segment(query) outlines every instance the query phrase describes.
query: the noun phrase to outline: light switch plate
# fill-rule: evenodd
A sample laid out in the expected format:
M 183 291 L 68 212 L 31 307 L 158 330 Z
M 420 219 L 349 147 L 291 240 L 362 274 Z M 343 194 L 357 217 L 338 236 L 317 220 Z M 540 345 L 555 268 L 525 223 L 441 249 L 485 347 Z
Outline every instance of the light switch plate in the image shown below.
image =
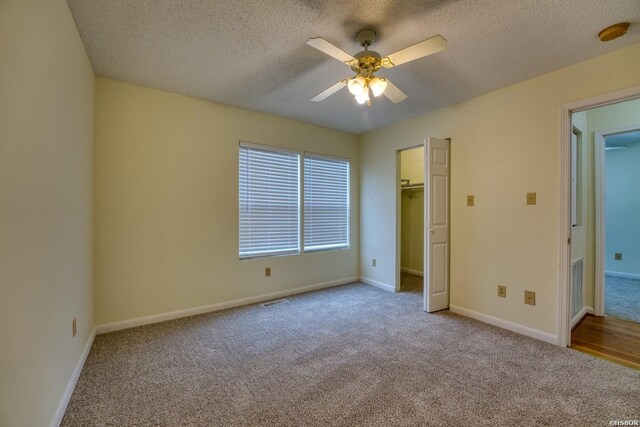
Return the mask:
M 474 206 L 474 195 L 468 195 L 467 198 L 467 206 Z
M 531 193 L 527 193 L 527 197 L 526 198 L 527 205 L 536 205 L 536 193 L 534 192 L 529 192 Z

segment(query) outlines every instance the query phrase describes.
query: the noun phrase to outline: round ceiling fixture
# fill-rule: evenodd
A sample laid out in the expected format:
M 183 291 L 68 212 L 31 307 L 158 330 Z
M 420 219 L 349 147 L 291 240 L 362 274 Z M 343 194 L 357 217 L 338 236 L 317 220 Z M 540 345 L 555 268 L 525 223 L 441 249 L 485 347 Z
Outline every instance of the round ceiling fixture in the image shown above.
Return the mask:
M 606 42 L 617 38 L 622 36 L 626 34 L 630 25 L 630 22 L 621 22 L 610 26 L 604 29 L 599 32 L 598 36 L 602 42 Z

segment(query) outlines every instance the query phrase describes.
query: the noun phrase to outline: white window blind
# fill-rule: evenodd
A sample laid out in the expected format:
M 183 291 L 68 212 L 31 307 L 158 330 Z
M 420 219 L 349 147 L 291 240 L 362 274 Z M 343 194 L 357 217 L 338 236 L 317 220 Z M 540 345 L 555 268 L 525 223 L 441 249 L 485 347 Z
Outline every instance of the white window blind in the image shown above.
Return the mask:
M 304 251 L 311 251 L 344 248 L 349 247 L 349 164 L 347 160 L 331 158 L 305 153 L 304 165 Z
M 299 252 L 299 167 L 300 157 L 298 153 L 277 150 L 241 143 L 239 157 L 239 254 L 241 259 L 261 256 L 276 255 Z

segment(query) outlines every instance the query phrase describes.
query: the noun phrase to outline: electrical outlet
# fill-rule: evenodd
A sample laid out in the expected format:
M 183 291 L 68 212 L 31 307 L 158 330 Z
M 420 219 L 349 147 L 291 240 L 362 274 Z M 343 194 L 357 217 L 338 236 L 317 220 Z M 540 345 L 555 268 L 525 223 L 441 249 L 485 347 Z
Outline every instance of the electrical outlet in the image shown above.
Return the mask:
M 271 277 L 271 267 L 265 267 L 265 277 Z
M 372 259 L 372 266 L 375 267 L 377 266 L 377 261 L 374 257 L 374 259 Z
M 77 324 L 76 319 L 75 317 L 72 321 L 72 336 L 75 337 L 77 333 Z
M 524 300 L 525 304 L 532 305 L 536 306 L 535 305 L 535 293 L 536 292 L 532 291 L 525 290 L 525 296 Z
M 527 193 L 526 200 L 526 204 L 529 205 L 536 205 L 536 193 L 534 192 L 530 192 L 532 193 Z
M 498 285 L 498 294 L 497 292 L 498 297 L 506 298 L 507 290 L 505 285 Z
M 614 258 L 617 262 L 618 261 L 622 260 L 622 254 L 621 252 L 617 252 L 614 254 Z
M 474 195 L 467 195 L 467 206 L 474 206 Z

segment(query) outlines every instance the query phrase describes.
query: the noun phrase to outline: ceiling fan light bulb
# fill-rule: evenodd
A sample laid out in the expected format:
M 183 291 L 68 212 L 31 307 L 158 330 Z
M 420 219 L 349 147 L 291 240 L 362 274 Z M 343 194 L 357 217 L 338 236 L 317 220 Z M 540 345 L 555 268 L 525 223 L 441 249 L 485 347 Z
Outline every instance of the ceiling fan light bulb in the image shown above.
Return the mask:
M 356 96 L 360 95 L 363 91 L 365 84 L 364 80 L 361 76 L 357 76 L 357 77 L 350 80 L 349 79 L 348 85 L 348 89 L 350 93 Z
M 377 97 L 383 94 L 387 87 L 387 83 L 386 78 L 382 77 L 376 77 L 371 80 L 371 81 L 369 85 L 371 89 L 374 96 L 375 97 Z
M 368 88 L 365 88 L 360 94 L 355 97 L 355 98 L 359 105 L 360 104 L 364 104 L 370 101 L 369 93 Z

